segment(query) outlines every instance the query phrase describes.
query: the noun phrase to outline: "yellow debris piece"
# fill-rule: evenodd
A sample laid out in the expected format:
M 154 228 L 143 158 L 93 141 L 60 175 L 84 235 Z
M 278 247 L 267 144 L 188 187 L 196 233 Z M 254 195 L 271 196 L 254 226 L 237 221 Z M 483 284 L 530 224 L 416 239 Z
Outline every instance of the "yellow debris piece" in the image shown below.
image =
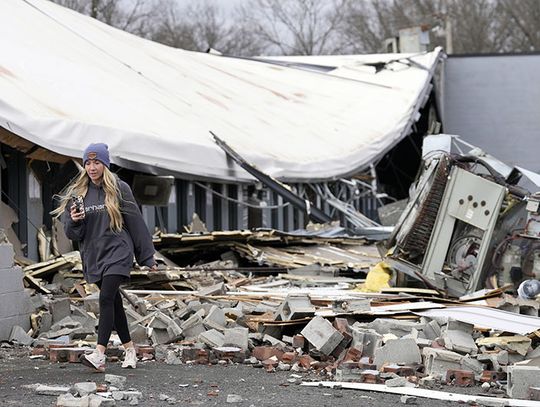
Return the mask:
M 387 263 L 383 262 L 378 262 L 375 266 L 371 268 L 367 275 L 365 282 L 362 284 L 357 285 L 354 291 L 367 292 L 380 292 L 381 289 L 390 287 L 389 282 L 392 276 L 392 271 L 390 267 Z

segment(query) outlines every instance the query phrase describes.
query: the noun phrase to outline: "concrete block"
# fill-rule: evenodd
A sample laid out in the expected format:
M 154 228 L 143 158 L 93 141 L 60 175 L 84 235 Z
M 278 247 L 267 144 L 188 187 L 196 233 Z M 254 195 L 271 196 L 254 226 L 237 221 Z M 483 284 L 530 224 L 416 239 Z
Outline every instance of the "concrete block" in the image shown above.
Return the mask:
M 418 347 L 414 339 L 397 339 L 387 341 L 385 345 L 376 349 L 375 350 L 373 363 L 380 369 L 385 363 L 400 363 L 407 364 L 422 363 L 422 358 Z
M 365 326 L 366 328 L 375 330 L 378 333 L 382 335 L 387 334 L 392 334 L 399 338 L 406 335 L 410 333 L 412 329 L 416 329 L 418 331 L 423 331 L 424 327 L 424 324 L 416 322 L 408 321 L 403 321 L 391 319 L 383 318 L 378 318 Z
M 95 382 L 80 382 L 74 384 L 71 389 L 72 394 L 77 394 L 75 395 L 83 396 L 95 393 L 97 392 L 97 386 Z
M 433 341 L 441 336 L 441 328 L 439 324 L 435 320 L 427 321 L 427 319 L 426 318 L 424 324 L 423 322 L 423 327 L 422 331 L 424 335 L 425 338 Z M 420 320 L 422 321 L 425 319 L 423 318 Z
M 183 332 L 183 331 L 172 319 L 170 324 L 166 329 L 170 339 L 170 343 L 178 340 L 182 338 Z
M 24 315 L 28 316 L 32 311 L 32 307 L 31 302 L 27 294 L 23 290 L 18 292 L 12 292 L 0 294 L 0 319 L 20 315 Z
M 162 329 L 166 330 L 170 323 L 171 323 L 172 319 L 163 313 L 159 311 L 157 311 L 154 315 L 154 316 L 148 326 L 152 328 Z
M 66 394 L 63 394 L 58 397 L 56 405 L 58 407 L 89 407 L 89 396 L 80 397 L 76 397 L 69 393 Z
M 17 325 L 23 328 L 26 333 L 30 328 L 30 320 L 29 316 L 25 315 L 19 315 L 5 318 L 0 318 L 0 341 L 7 341 L 9 338 L 13 327 Z
M 206 331 L 206 330 L 203 324 L 203 320 L 198 312 L 193 315 L 181 324 L 180 327 L 183 331 L 183 336 L 184 334 L 185 339 L 193 339 L 198 337 L 198 335 Z
M 53 324 L 71 315 L 70 302 L 69 298 L 62 298 L 58 299 L 55 299 L 49 302 L 49 311 L 51 312 L 53 320 Z
M 41 311 L 40 314 L 38 325 L 38 332 L 39 334 L 47 332 L 51 329 L 52 323 L 52 315 L 47 311 Z
M 130 331 L 130 335 L 133 342 L 138 345 L 144 344 L 148 344 L 149 343 L 148 339 L 148 332 L 147 328 L 140 324 L 136 324 L 136 325 L 131 327 Z
M 116 387 L 120 390 L 123 390 L 127 380 L 128 379 L 124 376 L 109 374 L 105 374 L 104 380 L 111 385 Z
M 198 339 L 200 341 L 212 348 L 216 347 L 220 347 L 224 345 L 225 341 L 225 335 L 215 329 L 211 329 L 211 330 L 203 332 L 204 333 L 199 334 Z
M 307 294 L 291 294 L 286 297 L 282 303 L 278 308 L 275 314 L 276 321 L 277 320 L 287 321 L 306 317 L 313 316 L 315 312 L 315 308 L 312 304 L 310 298 Z
M 23 273 L 21 267 L 13 267 L 5 269 L 0 268 L 0 280 L 2 283 L 0 286 L 0 294 L 16 292 L 20 292 L 24 291 L 23 278 Z
M 224 346 L 230 346 L 237 347 L 245 351 L 248 349 L 248 341 L 249 329 L 245 328 L 237 327 L 239 328 L 226 329 L 224 332 Z
M 371 329 L 358 328 L 358 327 L 353 325 L 351 328 L 351 331 L 353 339 L 351 345 L 351 346 L 356 348 L 363 349 L 363 355 L 373 357 L 375 353 L 375 349 L 379 348 L 382 344 L 382 336 L 375 331 Z
M 32 344 L 34 340 L 33 338 L 29 336 L 23 328 L 17 325 L 13 327 L 8 341 L 10 342 L 28 346 Z
M 460 354 L 443 349 L 429 348 L 425 347 L 422 352 L 424 358 L 425 374 L 437 378 L 445 378 L 448 370 L 458 370 L 462 368 L 461 362 L 462 358 Z
M 443 331 L 442 336 L 446 348 L 451 351 L 460 352 L 464 354 L 476 354 L 478 350 L 477 346 L 472 336 L 474 325 L 462 322 L 450 320 L 445 330 Z
M 468 356 L 464 356 L 461 360 L 461 366 L 463 370 L 469 370 L 474 372 L 477 378 L 479 378 L 482 374 L 486 367 L 485 365 L 476 359 L 472 358 Z
M 150 336 L 151 341 L 153 345 L 156 345 L 169 343 L 170 338 L 169 334 L 166 329 L 150 328 L 151 331 Z
M 97 316 L 99 315 L 99 292 L 86 296 L 83 301 L 86 312 L 90 312 Z
M 5 243 L 0 243 L 0 269 L 8 269 L 14 266 L 14 252 L 12 244 L 3 242 Z
M 371 311 L 370 300 L 368 299 L 362 299 L 360 298 L 354 299 L 350 298 L 352 299 L 338 300 L 333 301 L 332 306 L 332 310 L 337 313 L 350 313 L 367 311 Z
M 69 387 L 61 386 L 57 386 L 37 385 L 39 386 L 35 389 L 35 393 L 39 395 L 61 395 L 67 393 L 70 389 Z
M 301 332 L 302 336 L 318 350 L 322 353 L 328 355 L 336 348 L 343 339 L 343 335 L 333 327 L 331 323 L 325 319 L 319 316 L 317 316 L 311 320 Z
M 527 399 L 529 396 L 529 391 L 531 387 L 540 387 L 540 367 L 536 366 L 522 365 L 515 365 L 513 366 L 509 366 L 507 371 L 508 375 L 507 393 L 510 398 L 523 399 Z
M 103 397 L 100 395 L 95 394 L 91 394 L 90 396 L 89 394 L 89 407 L 109 407 L 116 406 L 116 401 L 113 399 Z
M 203 323 L 207 329 L 216 329 L 222 331 L 225 327 L 226 323 L 226 319 L 224 311 L 216 305 L 212 305 L 206 316 L 203 321 Z
M 56 322 L 51 326 L 51 330 L 55 331 L 59 330 L 63 328 L 78 328 L 82 326 L 80 322 L 76 321 L 70 316 L 66 316 L 66 317 Z
M 273 346 L 277 346 L 284 347 L 286 346 L 285 342 L 282 341 L 272 336 L 266 334 L 266 335 L 263 336 L 263 342 L 267 342 L 271 344 Z

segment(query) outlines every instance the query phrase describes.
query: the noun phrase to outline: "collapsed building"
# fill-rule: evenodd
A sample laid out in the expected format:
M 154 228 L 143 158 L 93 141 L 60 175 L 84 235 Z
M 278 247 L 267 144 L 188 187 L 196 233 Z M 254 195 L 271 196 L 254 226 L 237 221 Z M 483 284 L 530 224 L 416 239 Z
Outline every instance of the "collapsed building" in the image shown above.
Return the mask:
M 6 51 L 2 60 L 0 114 L 2 218 L 23 246 L 16 245 L 17 254 L 39 261 L 37 231 L 43 224 L 48 232 L 55 229 L 49 215 L 54 197 L 79 170 L 71 159 L 79 159 L 85 146 L 97 140 L 109 144 L 114 171 L 134 188 L 149 228 L 182 233 L 196 212 L 210 231 L 268 227 L 288 231 L 305 227 L 308 221 L 306 211 L 296 208 L 229 159 L 213 139 L 210 130 L 261 171 L 289 185 L 300 196 L 346 226 L 348 221 L 332 202 L 361 212 L 376 221 L 378 206 L 405 197 L 420 164 L 422 136 L 437 129 L 438 118 L 435 97 L 436 77 L 443 54 L 441 49 L 421 54 L 394 54 L 315 57 L 301 62 L 238 58 L 173 49 L 131 35 L 46 1 L 2 1 L 2 45 Z M 18 21 L 23 20 L 41 30 L 24 30 Z
M 134 268 L 132 284 L 125 294 L 131 330 L 141 359 L 171 363 L 249 363 L 272 370 L 316 371 L 323 378 L 350 383 L 377 392 L 442 382 L 458 386 L 482 383 L 489 400 L 460 396 L 454 400 L 494 402 L 496 396 L 538 400 L 537 359 L 538 302 L 504 294 L 525 279 L 537 277 L 538 199 L 517 185 L 521 175 L 536 176 L 522 168 L 509 167 L 479 150 L 456 154 L 451 145 L 455 137 L 428 134 L 441 131 L 437 107 L 437 71 L 444 55 L 439 48 L 431 53 L 242 59 L 170 49 L 116 30 L 45 1 L 8 1 L 0 5 L 5 21 L 0 38 L 6 57 L 0 64 L 0 137 L 3 238 L 0 247 L 0 277 L 10 281 L 0 291 L 0 339 L 33 346 L 33 354 L 57 362 L 75 362 L 95 339 L 97 293 L 81 279 L 80 258 L 48 215 L 53 197 L 77 171 L 76 159 L 89 141 L 109 143 L 116 172 L 132 184 L 150 229 L 158 228 L 154 242 L 161 254 L 158 274 Z M 384 221 L 375 210 L 383 204 L 409 196 L 409 200 L 389 239 L 379 245 L 381 256 L 363 234 L 352 236 L 343 231 L 365 229 Z M 306 224 L 315 215 L 340 221 L 342 228 Z M 54 232 L 52 240 L 33 238 L 42 223 Z M 16 16 L 41 29 L 38 36 L 21 28 Z M 382 269 L 383 283 L 372 286 L 368 272 Z M 396 272 L 390 288 L 388 265 Z M 277 230 L 243 230 L 269 226 Z M 108 351 L 118 356 L 115 345 Z M 258 170 L 259 179 L 248 168 Z

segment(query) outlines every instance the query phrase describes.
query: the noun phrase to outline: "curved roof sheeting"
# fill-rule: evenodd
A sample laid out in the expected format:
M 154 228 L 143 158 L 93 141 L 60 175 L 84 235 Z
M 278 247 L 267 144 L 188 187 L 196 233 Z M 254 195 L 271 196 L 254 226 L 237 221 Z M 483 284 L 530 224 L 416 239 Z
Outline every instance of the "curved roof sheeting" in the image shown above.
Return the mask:
M 406 135 L 429 87 L 432 74 L 441 54 L 441 50 L 410 57 L 414 64 L 410 67 L 396 61 L 377 74 L 364 62 L 385 61 L 408 56 L 403 54 L 393 55 L 326 57 L 303 57 L 303 62 L 329 65 L 329 72 L 323 73 L 248 59 L 232 58 L 171 48 L 139 38 L 44 0 L 1 0 L 0 8 L 0 125 L 20 136 L 57 153 L 78 157 L 89 142 L 103 141 L 110 145 L 112 162 L 129 168 L 222 180 L 248 181 L 251 176 L 231 162 L 212 140 L 209 131 L 213 131 L 247 160 L 269 175 L 291 181 L 330 179 L 356 172 L 380 156 Z

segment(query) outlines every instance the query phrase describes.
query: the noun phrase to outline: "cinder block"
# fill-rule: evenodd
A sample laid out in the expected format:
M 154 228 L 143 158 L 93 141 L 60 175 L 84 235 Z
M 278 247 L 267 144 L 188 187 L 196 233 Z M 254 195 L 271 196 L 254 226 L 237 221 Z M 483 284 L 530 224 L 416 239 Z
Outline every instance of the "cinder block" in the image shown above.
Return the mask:
M 14 266 L 14 253 L 13 246 L 9 243 L 0 243 L 0 269 L 8 269 Z
M 224 332 L 224 346 L 232 346 L 237 347 L 245 351 L 248 349 L 248 342 L 249 328 L 243 328 L 239 327 L 237 328 L 226 329 Z
M 339 344 L 343 339 L 343 335 L 333 327 L 331 323 L 325 319 L 319 316 L 317 316 L 311 320 L 301 332 L 305 339 L 313 345 L 318 350 L 324 354 L 329 355 Z
M 449 321 L 446 329 L 442 335 L 446 348 L 451 351 L 460 352 L 464 354 L 476 354 L 478 351 L 477 345 L 472 337 L 473 325 L 457 321 L 453 321 Z
M 508 374 L 507 393 L 510 398 L 523 399 L 527 399 L 529 396 L 529 389 L 532 387 L 540 387 L 540 367 L 537 366 L 521 365 L 508 366 Z
M 85 297 L 83 301 L 84 303 L 84 307 L 87 312 L 90 312 L 97 316 L 99 315 L 99 292 L 97 292 L 92 294 Z
M 152 328 L 151 327 L 152 332 L 151 333 L 151 340 L 153 345 L 164 344 L 168 343 L 170 338 L 170 337 L 166 329 Z
M 363 350 L 363 355 L 373 357 L 376 349 L 382 345 L 382 335 L 378 334 L 378 333 L 371 329 L 367 329 L 359 328 L 353 325 L 351 328 L 353 339 L 351 345 L 352 346 Z
M 225 314 L 223 310 L 217 306 L 213 305 L 208 312 L 207 316 L 204 318 L 203 323 L 207 329 L 213 329 L 222 330 L 225 328 L 226 322 Z
M 19 315 L 5 318 L 0 318 L 0 341 L 7 341 L 9 338 L 13 327 L 17 325 L 22 327 L 25 331 L 29 330 L 30 326 L 30 319 L 28 315 Z
M 311 302 L 310 297 L 305 294 L 289 294 L 278 308 L 275 315 L 277 319 L 284 321 L 298 319 L 314 315 L 315 309 Z
M 71 315 L 70 306 L 70 302 L 69 298 L 61 298 L 52 300 L 49 304 L 49 309 L 52 315 L 53 320 L 53 324 Z
M 373 363 L 380 369 L 384 364 L 389 363 L 407 364 L 422 363 L 422 358 L 418 347 L 414 339 L 398 339 L 396 340 L 390 340 L 383 346 L 375 350 Z
M 214 329 L 199 334 L 198 339 L 200 341 L 212 348 L 216 347 L 220 347 L 224 345 L 225 337 L 223 334 L 218 331 Z
M 368 324 L 366 324 L 366 328 L 375 330 L 378 333 L 382 335 L 390 333 L 395 335 L 399 338 L 403 336 L 407 335 L 411 333 L 412 329 L 416 329 L 418 331 L 423 331 L 425 327 L 425 324 L 416 322 L 408 321 L 403 321 L 391 319 L 383 318 L 378 318 Z
M 34 339 L 27 334 L 23 328 L 17 325 L 13 326 L 8 342 L 17 343 L 23 345 L 30 345 L 33 343 Z
M 462 356 L 457 353 L 442 349 L 428 348 L 427 346 L 423 351 L 425 370 L 426 375 L 436 378 L 445 378 L 448 370 L 458 370 L 462 368 L 461 362 Z
M 206 331 L 205 326 L 204 328 L 202 317 L 198 314 L 199 310 L 197 313 L 193 315 L 181 324 L 180 326 L 183 331 L 183 336 L 184 334 L 185 339 L 194 339 L 198 337 L 198 335 Z
M 138 345 L 144 344 L 148 344 L 148 333 L 147 328 L 140 324 L 136 324 L 130 328 L 130 335 L 133 342 Z
M 4 269 L 0 268 L 0 294 L 7 293 L 24 291 L 23 278 L 23 273 L 21 268 L 17 266 L 18 267 L 13 267 Z
M 0 294 L 0 319 L 20 315 L 24 315 L 28 316 L 32 312 L 31 302 L 27 294 L 23 290 L 18 292 L 12 292 L 8 293 Z

